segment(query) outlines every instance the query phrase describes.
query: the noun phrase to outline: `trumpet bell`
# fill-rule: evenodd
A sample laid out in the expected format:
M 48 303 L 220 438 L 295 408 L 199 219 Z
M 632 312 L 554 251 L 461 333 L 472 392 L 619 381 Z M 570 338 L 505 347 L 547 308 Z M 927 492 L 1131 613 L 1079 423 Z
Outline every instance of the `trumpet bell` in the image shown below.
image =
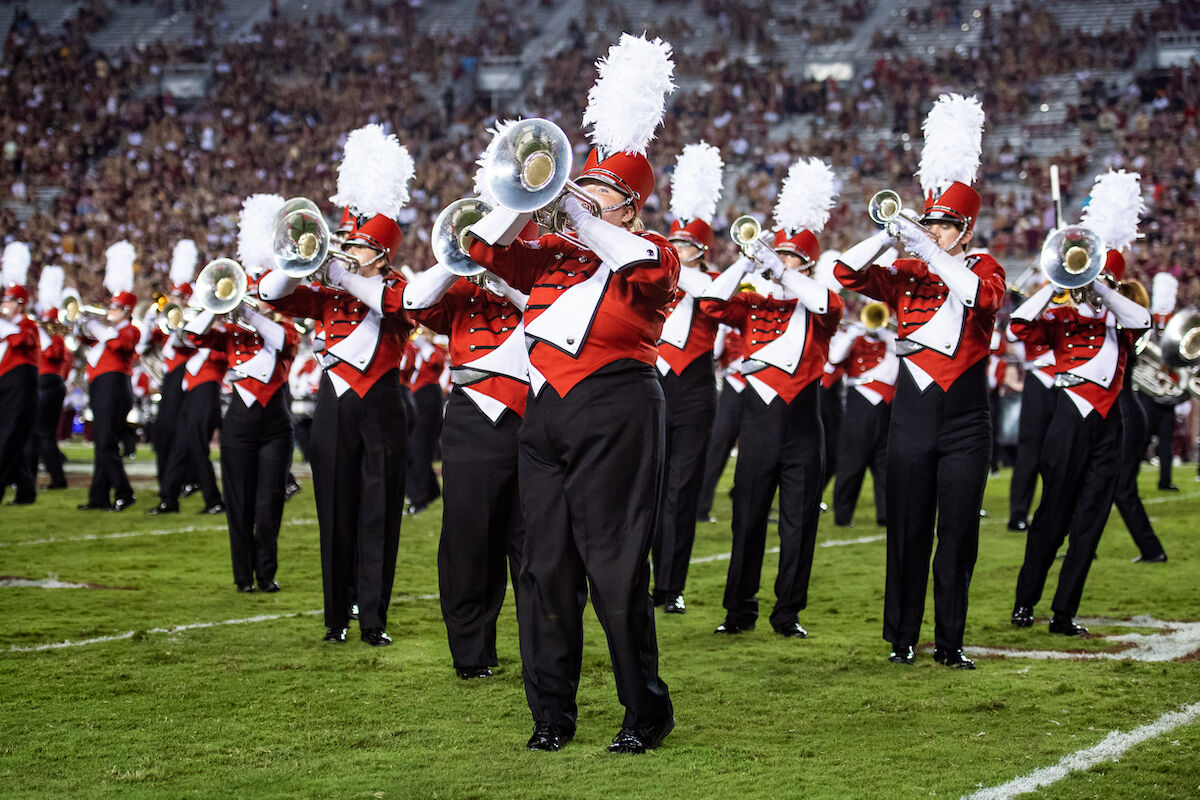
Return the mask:
M 573 152 L 565 133 L 553 122 L 538 117 L 515 122 L 497 138 L 487 162 L 483 166 L 484 183 L 503 207 L 516 212 L 532 212 L 542 208 L 558 197 L 567 184 L 573 165 Z
M 1160 344 L 1165 362 L 1173 367 L 1190 367 L 1200 361 L 1200 310 L 1188 308 L 1174 314 L 1163 330 Z
M 328 225 L 317 207 L 305 198 L 294 198 L 288 203 L 295 203 L 293 208 L 279 215 L 273 243 L 273 259 L 277 268 L 292 278 L 307 278 L 321 267 L 329 254 L 330 234 Z
M 860 313 L 860 320 L 864 326 L 869 330 L 876 330 L 887 326 L 890 318 L 890 311 L 887 305 L 881 302 L 876 301 L 865 304 Z
M 1081 226 L 1066 226 L 1055 231 L 1048 237 L 1041 251 L 1040 265 L 1048 280 L 1061 289 L 1078 289 L 1092 282 L 1104 269 L 1106 252 L 1102 240 L 1095 232 Z
M 876 224 L 883 225 L 895 219 L 902 209 L 902 200 L 895 190 L 886 189 L 878 192 L 872 196 L 868 206 L 868 215 Z
M 750 215 L 742 215 L 734 220 L 730 228 L 730 236 L 734 243 L 744 250 L 758 240 L 762 230 L 761 225 L 757 219 Z
M 167 303 L 160 310 L 158 320 L 159 327 L 162 332 L 166 334 L 181 330 L 186 325 L 187 321 L 184 308 L 178 304 L 174 303 Z
M 208 263 L 198 276 L 195 283 L 194 296 L 195 302 L 205 309 L 216 314 L 225 314 L 239 306 L 246 295 L 248 283 L 245 271 L 237 262 L 227 258 L 220 258 Z
M 492 211 L 491 205 L 477 198 L 463 198 L 453 202 L 440 213 L 435 222 L 431 234 L 431 245 L 438 263 L 453 274 L 465 277 L 473 277 L 484 272 L 485 268 L 469 258 L 469 249 L 472 237 L 467 229 Z

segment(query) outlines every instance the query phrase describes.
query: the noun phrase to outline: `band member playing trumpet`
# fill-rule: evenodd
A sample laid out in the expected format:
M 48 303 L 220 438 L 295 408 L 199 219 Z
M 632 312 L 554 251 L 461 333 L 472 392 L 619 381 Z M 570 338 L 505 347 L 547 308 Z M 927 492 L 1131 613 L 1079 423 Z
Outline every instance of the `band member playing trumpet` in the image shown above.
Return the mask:
M 842 527 L 851 525 L 865 474 L 869 466 L 873 479 L 876 525 L 887 526 L 887 440 L 891 416 L 891 405 L 899 372 L 895 333 L 887 327 L 890 311 L 884 303 L 874 302 L 863 307 L 860 324 L 853 325 L 835 335 L 830 345 L 830 362 L 844 368 L 848 386 L 845 410 L 839 437 L 833 504 L 835 525 Z
M 67 483 L 63 467 L 65 458 L 58 446 L 58 430 L 66 394 L 66 379 L 73 365 L 73 354 L 66 349 L 64 334 L 67 328 L 58 321 L 64 278 L 63 268 L 53 265 L 43 267 L 38 286 L 38 302 L 42 324 L 39 334 L 40 357 L 39 361 L 37 422 L 34 434 L 35 445 L 31 468 L 34 472 L 40 460 L 50 477 L 49 489 L 66 489 Z
M 1054 411 L 1038 465 L 1043 481 L 1042 498 L 1027 532 L 1025 557 L 1017 582 L 1012 623 L 1020 627 L 1031 627 L 1035 608 L 1060 545 L 1069 536 L 1069 542 L 1052 605 L 1049 632 L 1070 636 L 1087 634 L 1086 629 L 1074 623 L 1089 568 L 1113 503 L 1122 443 L 1122 415 L 1115 408 L 1136 333 L 1150 328 L 1150 312 L 1098 278 L 1076 291 L 1077 307 L 1063 306 L 1043 313 L 1057 287 L 1044 286 L 1013 312 L 1011 328 L 1022 341 L 1053 345 L 1059 370 L 1055 380 Z M 1043 251 L 1043 264 L 1064 250 L 1067 265 L 1084 250 L 1087 263 L 1102 267 L 1106 257 L 1101 239 L 1086 228 L 1075 226 L 1061 229 L 1050 237 Z
M 520 493 L 526 520 L 526 539 L 516 595 L 526 696 L 535 723 L 528 749 L 556 752 L 574 736 L 577 714 L 576 697 L 583 653 L 583 614 L 588 594 L 607 636 L 619 701 L 626 707 L 624 721 L 609 751 L 637 754 L 658 746 L 675 725 L 667 684 L 659 676 L 648 555 L 659 511 L 664 448 L 664 398 L 653 366 L 666 309 L 675 293 L 680 264 L 674 248 L 661 236 L 641 231 L 640 211 L 654 187 L 654 171 L 643 153 L 663 115 L 663 93 L 673 87 L 669 45 L 625 35 L 598 64 L 600 79 L 592 89 L 584 118 L 594 145 L 578 183 L 601 215 L 595 217 L 572 192 L 559 203 L 571 234 L 550 233 L 528 244 L 509 236 L 472 243 L 470 257 L 530 297 L 525 314 L 531 387 L 519 440 Z M 547 154 L 534 153 L 524 163 L 552 162 L 556 173 L 570 168 Z M 525 120 L 513 126 L 514 136 L 539 125 L 551 126 L 543 120 Z M 489 217 L 471 228 L 479 236 Z
M 110 246 L 106 251 L 107 263 L 104 285 L 113 294 L 103 319 L 86 319 L 81 326 L 80 339 L 87 347 L 86 355 L 90 405 L 93 415 L 93 433 L 94 455 L 93 474 L 87 502 L 80 505 L 79 509 L 124 511 L 136 502 L 119 450 L 119 440 L 133 402 L 131 376 L 140 334 L 130 319 L 138 298 L 132 292 L 136 252 L 132 244 L 123 240 Z
M 391 258 L 402 237 L 396 218 L 408 200 L 413 161 L 394 135 L 386 135 L 381 125 L 368 125 L 348 135 L 333 202 L 350 208 L 356 223 L 337 258 L 329 261 L 327 285 L 300 285 L 305 278 L 291 277 L 280 268 L 267 273 L 258 284 L 260 297 L 288 315 L 320 320 L 325 334 L 325 368 L 314 413 L 311 452 L 313 483 L 320 530 L 326 642 L 345 643 L 354 590 L 358 595 L 360 639 L 373 647 L 392 644 L 386 630 L 402 518 L 407 436 L 406 413 L 400 389 L 398 364 L 412 324 L 401 310 L 404 284 L 391 269 Z M 349 258 L 353 272 L 340 262 Z
M 671 306 L 658 343 L 658 367 L 666 401 L 666 468 L 661 523 L 652 550 L 654 570 L 654 600 L 666 613 L 685 614 L 683 595 L 695 534 L 698 500 L 703 480 L 706 454 L 713 427 L 716 405 L 713 351 L 718 323 L 701 311 L 699 299 L 717 274 L 707 268 L 706 256 L 713 244 L 711 221 L 721 194 L 723 161 L 717 148 L 703 142 L 686 146 L 678 158 L 672 181 L 671 210 L 675 217 L 667 236 L 681 258 L 679 290 Z
M 747 381 L 733 491 L 733 547 L 724 596 L 725 619 L 715 633 L 737 634 L 754 629 L 758 615 L 758 597 L 770 507 L 778 489 L 780 550 L 775 605 L 769 619 L 775 633 L 802 639 L 808 636 L 797 617 L 806 606 L 824 477 L 824 436 L 817 397 L 831 339 L 841 319 L 842 298 L 810 277 L 820 253 L 818 238 L 834 202 L 834 171 L 815 158 L 793 163 L 782 189 L 774 213 L 778 228 L 769 246 L 756 233 L 738 236 L 747 254 L 723 273 L 702 296 L 702 309 L 715 319 L 740 329 L 748 350 L 741 370 Z M 739 291 L 749 270 L 761 270 L 749 291 Z
M 897 312 L 899 369 L 888 441 L 887 560 L 883 635 L 892 645 L 890 662 L 913 664 L 924 608 L 931 550 L 936 526 L 937 548 L 934 558 L 935 660 L 955 670 L 975 668 L 962 652 L 970 580 L 977 555 L 980 513 L 989 464 L 991 433 L 986 370 L 995 315 L 1004 299 L 1005 280 L 1002 268 L 989 254 L 965 255 L 981 205 L 980 197 L 969 185 L 977 173 L 984 114 L 977 100 L 947 94 L 938 99 L 925 122 L 925 144 L 918 176 L 927 198 L 919 225 L 901 213 L 897 204 L 877 216 L 886 229 L 843 252 L 834 272 L 845 287 L 889 304 Z M 897 239 L 916 257 L 896 259 L 889 268 L 874 263 L 877 255 Z
M 3 255 L 3 297 L 0 301 L 0 500 L 10 484 L 16 484 L 15 505 L 28 505 L 36 501 L 36 486 L 27 453 L 27 444 L 33 431 L 37 408 L 39 345 L 39 330 L 36 322 L 27 315 L 30 296 L 26 284 L 31 259 L 28 245 L 22 242 L 12 242 L 5 247 Z

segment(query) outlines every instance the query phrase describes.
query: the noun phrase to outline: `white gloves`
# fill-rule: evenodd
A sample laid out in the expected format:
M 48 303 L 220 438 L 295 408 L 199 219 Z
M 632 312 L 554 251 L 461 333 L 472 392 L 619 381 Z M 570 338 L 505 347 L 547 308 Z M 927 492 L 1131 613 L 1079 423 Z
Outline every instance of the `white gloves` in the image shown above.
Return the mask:
M 301 283 L 302 279 L 289 277 L 280 270 L 270 270 L 260 280 L 258 286 L 259 297 L 266 302 L 291 295 Z
M 1110 287 L 1102 281 L 1098 279 L 1093 281 L 1092 287 L 1105 303 L 1113 312 L 1122 327 L 1128 329 L 1145 329 L 1151 326 L 1151 317 L 1148 310 Z
M 869 266 L 885 251 L 895 243 L 895 239 L 885 230 L 881 230 L 875 234 L 845 250 L 837 260 L 846 267 L 857 272 Z

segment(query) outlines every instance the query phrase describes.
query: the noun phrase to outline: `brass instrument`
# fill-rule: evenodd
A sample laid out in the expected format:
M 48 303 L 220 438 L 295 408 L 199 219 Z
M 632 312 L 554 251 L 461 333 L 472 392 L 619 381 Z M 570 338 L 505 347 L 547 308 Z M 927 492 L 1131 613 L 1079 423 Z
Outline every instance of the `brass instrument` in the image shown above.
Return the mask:
M 71 325 L 76 325 L 82 323 L 84 317 L 90 316 L 99 319 L 105 319 L 107 315 L 107 309 L 83 304 L 78 294 L 72 294 L 64 293 L 59 309 L 60 319 Z
M 485 268 L 470 258 L 469 249 L 473 237 L 468 228 L 492 211 L 491 205 L 477 198 L 463 198 L 453 202 L 438 215 L 431 232 L 431 245 L 438 263 L 452 274 L 469 278 L 478 276 L 485 272 Z
M 201 308 L 218 315 L 229 314 L 244 305 L 257 309 L 257 303 L 248 296 L 248 282 L 245 270 L 238 262 L 228 258 L 218 258 L 208 263 L 196 278 L 193 298 L 193 302 Z
M 894 190 L 884 189 L 874 194 L 868 203 L 868 215 L 872 221 L 884 228 L 893 238 L 899 238 L 899 228 L 901 224 L 912 227 L 936 242 L 937 236 L 913 217 L 905 213 L 900 196 Z
M 753 258 L 752 251 L 762 232 L 761 225 L 757 219 L 749 215 L 742 215 L 735 219 L 731 225 L 729 233 L 731 238 L 747 257 Z
M 292 278 L 311 279 L 324 283 L 325 279 L 322 269 L 330 257 L 344 261 L 353 270 L 358 270 L 358 261 L 338 248 L 332 246 L 332 237 L 328 224 L 315 203 L 302 196 L 287 200 L 277 216 L 273 248 L 273 259 L 277 268 Z
M 1139 339 L 1135 348 L 1138 357 L 1132 368 L 1131 380 L 1142 392 L 1173 403 L 1181 401 L 1187 393 L 1200 398 L 1200 378 L 1194 369 L 1200 361 L 1200 310 L 1189 308 L 1177 312 L 1163 329 L 1159 342 L 1153 342 L 1149 331 Z
M 1040 257 L 1040 265 L 1050 283 L 1061 289 L 1068 290 L 1085 287 L 1099 276 L 1105 265 L 1106 250 L 1100 237 L 1088 228 L 1076 225 L 1059 228 L 1050 235 L 1043 246 Z
M 561 206 L 565 194 L 572 194 L 596 217 L 603 211 L 595 199 L 569 177 L 573 166 L 573 154 L 568 138 L 555 123 L 540 117 L 516 121 L 500 134 L 490 148 L 490 153 L 482 171 L 483 180 L 501 206 L 517 213 L 533 212 L 534 222 L 583 248 L 581 243 L 569 234 L 571 226 Z
M 864 305 L 860 312 L 860 321 L 868 331 L 879 330 L 877 329 L 888 327 L 891 320 L 891 315 L 890 310 L 884 302 L 874 301 Z
M 1174 314 L 1164 328 L 1161 337 L 1161 346 L 1166 362 L 1172 366 L 1185 368 L 1195 366 L 1200 360 L 1200 311 L 1195 308 L 1186 308 Z

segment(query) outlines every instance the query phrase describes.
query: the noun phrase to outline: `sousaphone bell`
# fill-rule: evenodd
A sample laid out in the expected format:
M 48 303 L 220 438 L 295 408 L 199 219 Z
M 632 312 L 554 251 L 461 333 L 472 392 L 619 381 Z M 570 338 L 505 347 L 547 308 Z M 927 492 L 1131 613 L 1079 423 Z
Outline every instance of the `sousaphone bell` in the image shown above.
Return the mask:
M 439 213 L 431 232 L 431 245 L 438 263 L 451 273 L 463 277 L 474 277 L 486 272 L 485 268 L 470 258 L 469 249 L 472 237 L 467 229 L 492 211 L 492 206 L 479 198 L 463 198 L 453 202 Z
M 277 216 L 273 246 L 273 259 L 277 268 L 289 277 L 298 279 L 321 278 L 317 274 L 330 257 L 337 258 L 357 268 L 357 261 L 336 248 L 331 248 L 331 233 L 327 222 L 315 203 L 302 196 L 287 200 Z

